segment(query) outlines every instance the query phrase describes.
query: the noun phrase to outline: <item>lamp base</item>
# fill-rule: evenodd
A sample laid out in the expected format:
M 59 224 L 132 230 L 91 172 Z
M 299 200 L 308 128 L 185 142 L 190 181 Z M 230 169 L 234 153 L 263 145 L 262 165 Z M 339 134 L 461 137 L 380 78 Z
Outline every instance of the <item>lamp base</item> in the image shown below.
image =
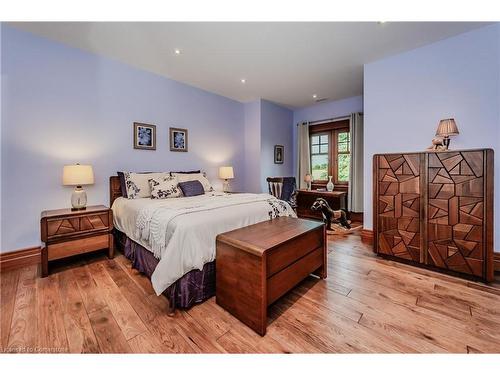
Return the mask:
M 225 179 L 223 183 L 223 191 L 224 193 L 228 193 L 230 192 L 229 189 L 229 183 L 228 179 Z
M 72 211 L 85 211 L 86 209 L 86 207 L 80 208 L 76 208 L 72 207 L 71 210 Z
M 72 211 L 80 210 L 84 210 L 86 209 L 87 201 L 87 195 L 84 189 L 80 186 L 76 186 L 76 187 L 71 196 Z
M 444 145 L 446 150 L 450 149 L 449 148 L 450 142 L 450 137 L 448 136 L 444 136 L 443 141 L 443 145 Z

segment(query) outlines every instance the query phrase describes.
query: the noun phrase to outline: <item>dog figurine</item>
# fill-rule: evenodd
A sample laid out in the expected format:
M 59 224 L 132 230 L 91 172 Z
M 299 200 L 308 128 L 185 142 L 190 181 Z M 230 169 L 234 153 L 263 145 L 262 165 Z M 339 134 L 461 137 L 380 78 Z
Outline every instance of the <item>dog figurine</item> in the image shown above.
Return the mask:
M 437 137 L 432 139 L 432 145 L 427 148 L 427 150 L 438 151 L 445 151 L 446 149 L 446 147 L 443 142 L 443 138 Z
M 316 211 L 321 211 L 324 221 L 327 226 L 327 230 L 332 230 L 332 223 L 335 223 L 347 229 L 351 229 L 350 223 L 348 221 L 346 216 L 346 212 L 343 210 L 332 210 L 326 200 L 322 198 L 317 198 L 311 207 L 311 210 Z

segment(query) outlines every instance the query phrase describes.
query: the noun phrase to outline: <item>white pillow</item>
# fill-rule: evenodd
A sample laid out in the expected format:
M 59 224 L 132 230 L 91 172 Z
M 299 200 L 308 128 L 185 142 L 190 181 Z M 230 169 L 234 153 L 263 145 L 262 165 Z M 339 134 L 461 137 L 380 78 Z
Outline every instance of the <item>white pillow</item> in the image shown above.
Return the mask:
M 178 186 L 178 182 L 177 177 L 168 175 L 170 176 L 162 177 L 159 179 L 149 179 L 149 182 L 151 190 L 151 199 L 160 199 L 180 197 L 181 195 L 181 190 Z
M 144 173 L 124 172 L 125 183 L 127 191 L 127 198 L 131 199 L 142 198 L 147 198 L 151 197 L 151 188 L 149 183 L 149 179 L 155 179 L 159 180 L 160 178 L 169 176 L 170 174 L 168 172 L 148 173 Z
M 178 183 L 197 180 L 201 183 L 203 187 L 205 192 L 210 192 L 214 190 L 211 184 L 207 178 L 206 179 L 205 173 L 190 173 L 186 174 L 182 173 L 176 173 L 172 172 L 171 175 L 177 177 Z

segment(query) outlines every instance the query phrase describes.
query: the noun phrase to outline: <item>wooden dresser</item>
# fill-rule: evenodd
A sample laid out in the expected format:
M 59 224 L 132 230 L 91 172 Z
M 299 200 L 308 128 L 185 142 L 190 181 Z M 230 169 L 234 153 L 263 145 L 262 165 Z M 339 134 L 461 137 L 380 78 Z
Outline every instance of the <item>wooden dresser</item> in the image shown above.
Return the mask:
M 343 191 L 331 191 L 333 192 L 325 191 L 311 190 L 299 189 L 297 192 L 297 215 L 302 218 L 308 218 L 320 220 L 323 220 L 321 212 L 311 210 L 311 207 L 317 198 L 322 198 L 326 200 L 332 209 L 337 210 L 341 209 L 346 210 L 347 208 L 347 192 Z
M 113 235 L 111 234 L 113 227 L 112 210 L 105 206 L 90 206 L 83 210 L 73 211 L 70 209 L 63 209 L 43 211 L 41 215 L 41 239 L 43 243 L 41 254 L 42 262 L 42 277 L 48 276 L 48 261 L 69 257 L 75 255 L 90 252 L 102 249 L 108 249 L 108 255 L 110 258 L 114 256 Z
M 373 163 L 374 201 L 374 251 L 381 255 L 448 272 L 461 276 L 466 276 L 487 281 L 493 281 L 493 206 L 493 150 L 488 149 L 454 151 L 387 154 L 374 155 Z
M 267 323 L 267 307 L 312 273 L 326 279 L 327 270 L 326 232 L 324 224 L 320 222 L 286 217 L 281 217 L 218 235 L 216 242 L 216 302 L 261 335 L 265 335 Z

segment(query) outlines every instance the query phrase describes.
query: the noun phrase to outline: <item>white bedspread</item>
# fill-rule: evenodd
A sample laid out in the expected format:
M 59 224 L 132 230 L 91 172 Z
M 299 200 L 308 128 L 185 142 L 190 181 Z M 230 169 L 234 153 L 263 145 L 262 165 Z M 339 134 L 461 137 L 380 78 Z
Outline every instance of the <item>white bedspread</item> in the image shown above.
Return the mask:
M 202 270 L 205 263 L 215 260 L 215 239 L 218 234 L 280 216 L 297 216 L 288 204 L 275 198 L 268 194 L 220 194 L 209 193 L 201 196 L 157 200 L 146 198 L 133 199 L 117 198 L 112 207 L 115 227 L 126 235 L 152 252 L 160 260 L 151 278 L 154 290 L 159 295 L 174 282 L 188 272 L 194 269 Z

